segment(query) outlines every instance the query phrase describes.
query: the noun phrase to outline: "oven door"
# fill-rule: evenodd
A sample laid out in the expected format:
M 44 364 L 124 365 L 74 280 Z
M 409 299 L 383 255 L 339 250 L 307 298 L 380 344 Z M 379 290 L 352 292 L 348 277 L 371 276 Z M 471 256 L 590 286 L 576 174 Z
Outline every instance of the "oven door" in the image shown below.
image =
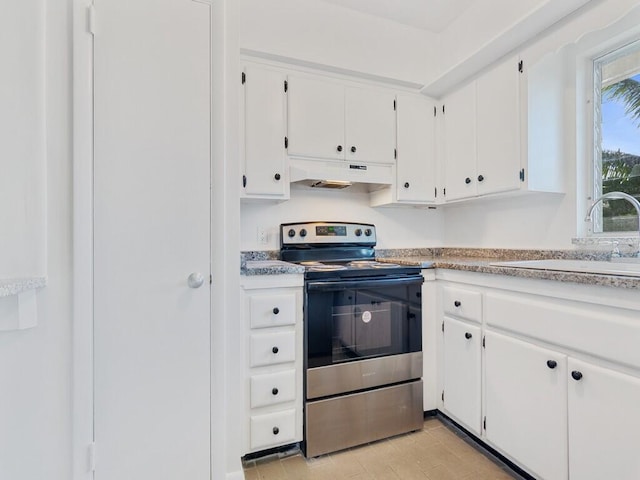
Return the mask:
M 321 367 L 374 358 L 422 351 L 421 286 L 424 280 L 421 275 L 398 277 L 389 276 L 363 279 L 309 281 L 306 285 L 305 320 L 306 355 L 307 369 Z

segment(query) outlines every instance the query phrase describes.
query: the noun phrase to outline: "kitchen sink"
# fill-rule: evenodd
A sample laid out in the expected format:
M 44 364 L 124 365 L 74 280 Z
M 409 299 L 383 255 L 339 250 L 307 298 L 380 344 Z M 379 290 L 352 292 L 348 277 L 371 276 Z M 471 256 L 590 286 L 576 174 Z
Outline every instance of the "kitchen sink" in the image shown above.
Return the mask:
M 629 276 L 640 277 L 640 259 L 636 258 L 618 258 L 611 261 L 598 261 L 557 259 L 495 262 L 490 264 L 492 266 L 530 269 L 588 273 L 610 275 Z

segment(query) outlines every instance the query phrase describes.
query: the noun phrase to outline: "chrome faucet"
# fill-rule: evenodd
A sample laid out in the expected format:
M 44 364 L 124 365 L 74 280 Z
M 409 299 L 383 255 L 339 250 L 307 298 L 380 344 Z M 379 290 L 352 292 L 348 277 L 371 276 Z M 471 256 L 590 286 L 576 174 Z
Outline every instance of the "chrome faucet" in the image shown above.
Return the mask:
M 585 218 L 585 222 L 591 222 L 592 218 L 592 213 L 594 209 L 597 204 L 604 200 L 611 199 L 622 199 L 626 200 L 634 206 L 638 215 L 639 229 L 638 234 L 640 243 L 640 202 L 634 197 L 626 193 L 622 192 L 610 192 L 601 196 L 594 201 L 589 208 L 587 214 Z M 639 249 L 636 253 L 635 256 L 640 258 L 640 244 Z

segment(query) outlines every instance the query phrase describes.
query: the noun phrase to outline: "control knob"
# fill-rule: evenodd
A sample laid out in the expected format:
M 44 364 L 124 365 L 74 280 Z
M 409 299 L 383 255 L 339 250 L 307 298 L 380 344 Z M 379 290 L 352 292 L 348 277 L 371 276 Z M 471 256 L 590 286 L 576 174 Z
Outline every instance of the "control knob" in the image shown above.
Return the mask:
M 372 230 L 370 228 L 366 228 L 368 229 L 365 229 L 365 235 L 367 236 L 371 236 L 372 234 Z
M 362 230 L 358 228 L 359 229 L 356 229 L 354 233 L 358 237 L 362 235 Z
M 292 238 L 293 237 L 295 236 L 295 230 L 293 229 L 289 229 L 288 232 L 288 236 Z
M 306 229 L 301 229 L 300 232 L 299 231 L 301 237 L 306 237 L 307 233 Z

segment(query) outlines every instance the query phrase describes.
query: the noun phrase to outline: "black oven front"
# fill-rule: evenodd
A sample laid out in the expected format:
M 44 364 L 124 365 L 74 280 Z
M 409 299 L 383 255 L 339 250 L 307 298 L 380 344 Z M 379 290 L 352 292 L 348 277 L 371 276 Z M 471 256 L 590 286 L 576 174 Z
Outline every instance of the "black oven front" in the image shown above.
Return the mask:
M 310 280 L 306 284 L 305 319 L 306 341 L 306 367 L 309 369 L 380 357 L 418 352 L 422 350 L 421 286 L 423 282 L 422 275 L 418 274 L 401 276 L 386 275 L 375 278 Z

